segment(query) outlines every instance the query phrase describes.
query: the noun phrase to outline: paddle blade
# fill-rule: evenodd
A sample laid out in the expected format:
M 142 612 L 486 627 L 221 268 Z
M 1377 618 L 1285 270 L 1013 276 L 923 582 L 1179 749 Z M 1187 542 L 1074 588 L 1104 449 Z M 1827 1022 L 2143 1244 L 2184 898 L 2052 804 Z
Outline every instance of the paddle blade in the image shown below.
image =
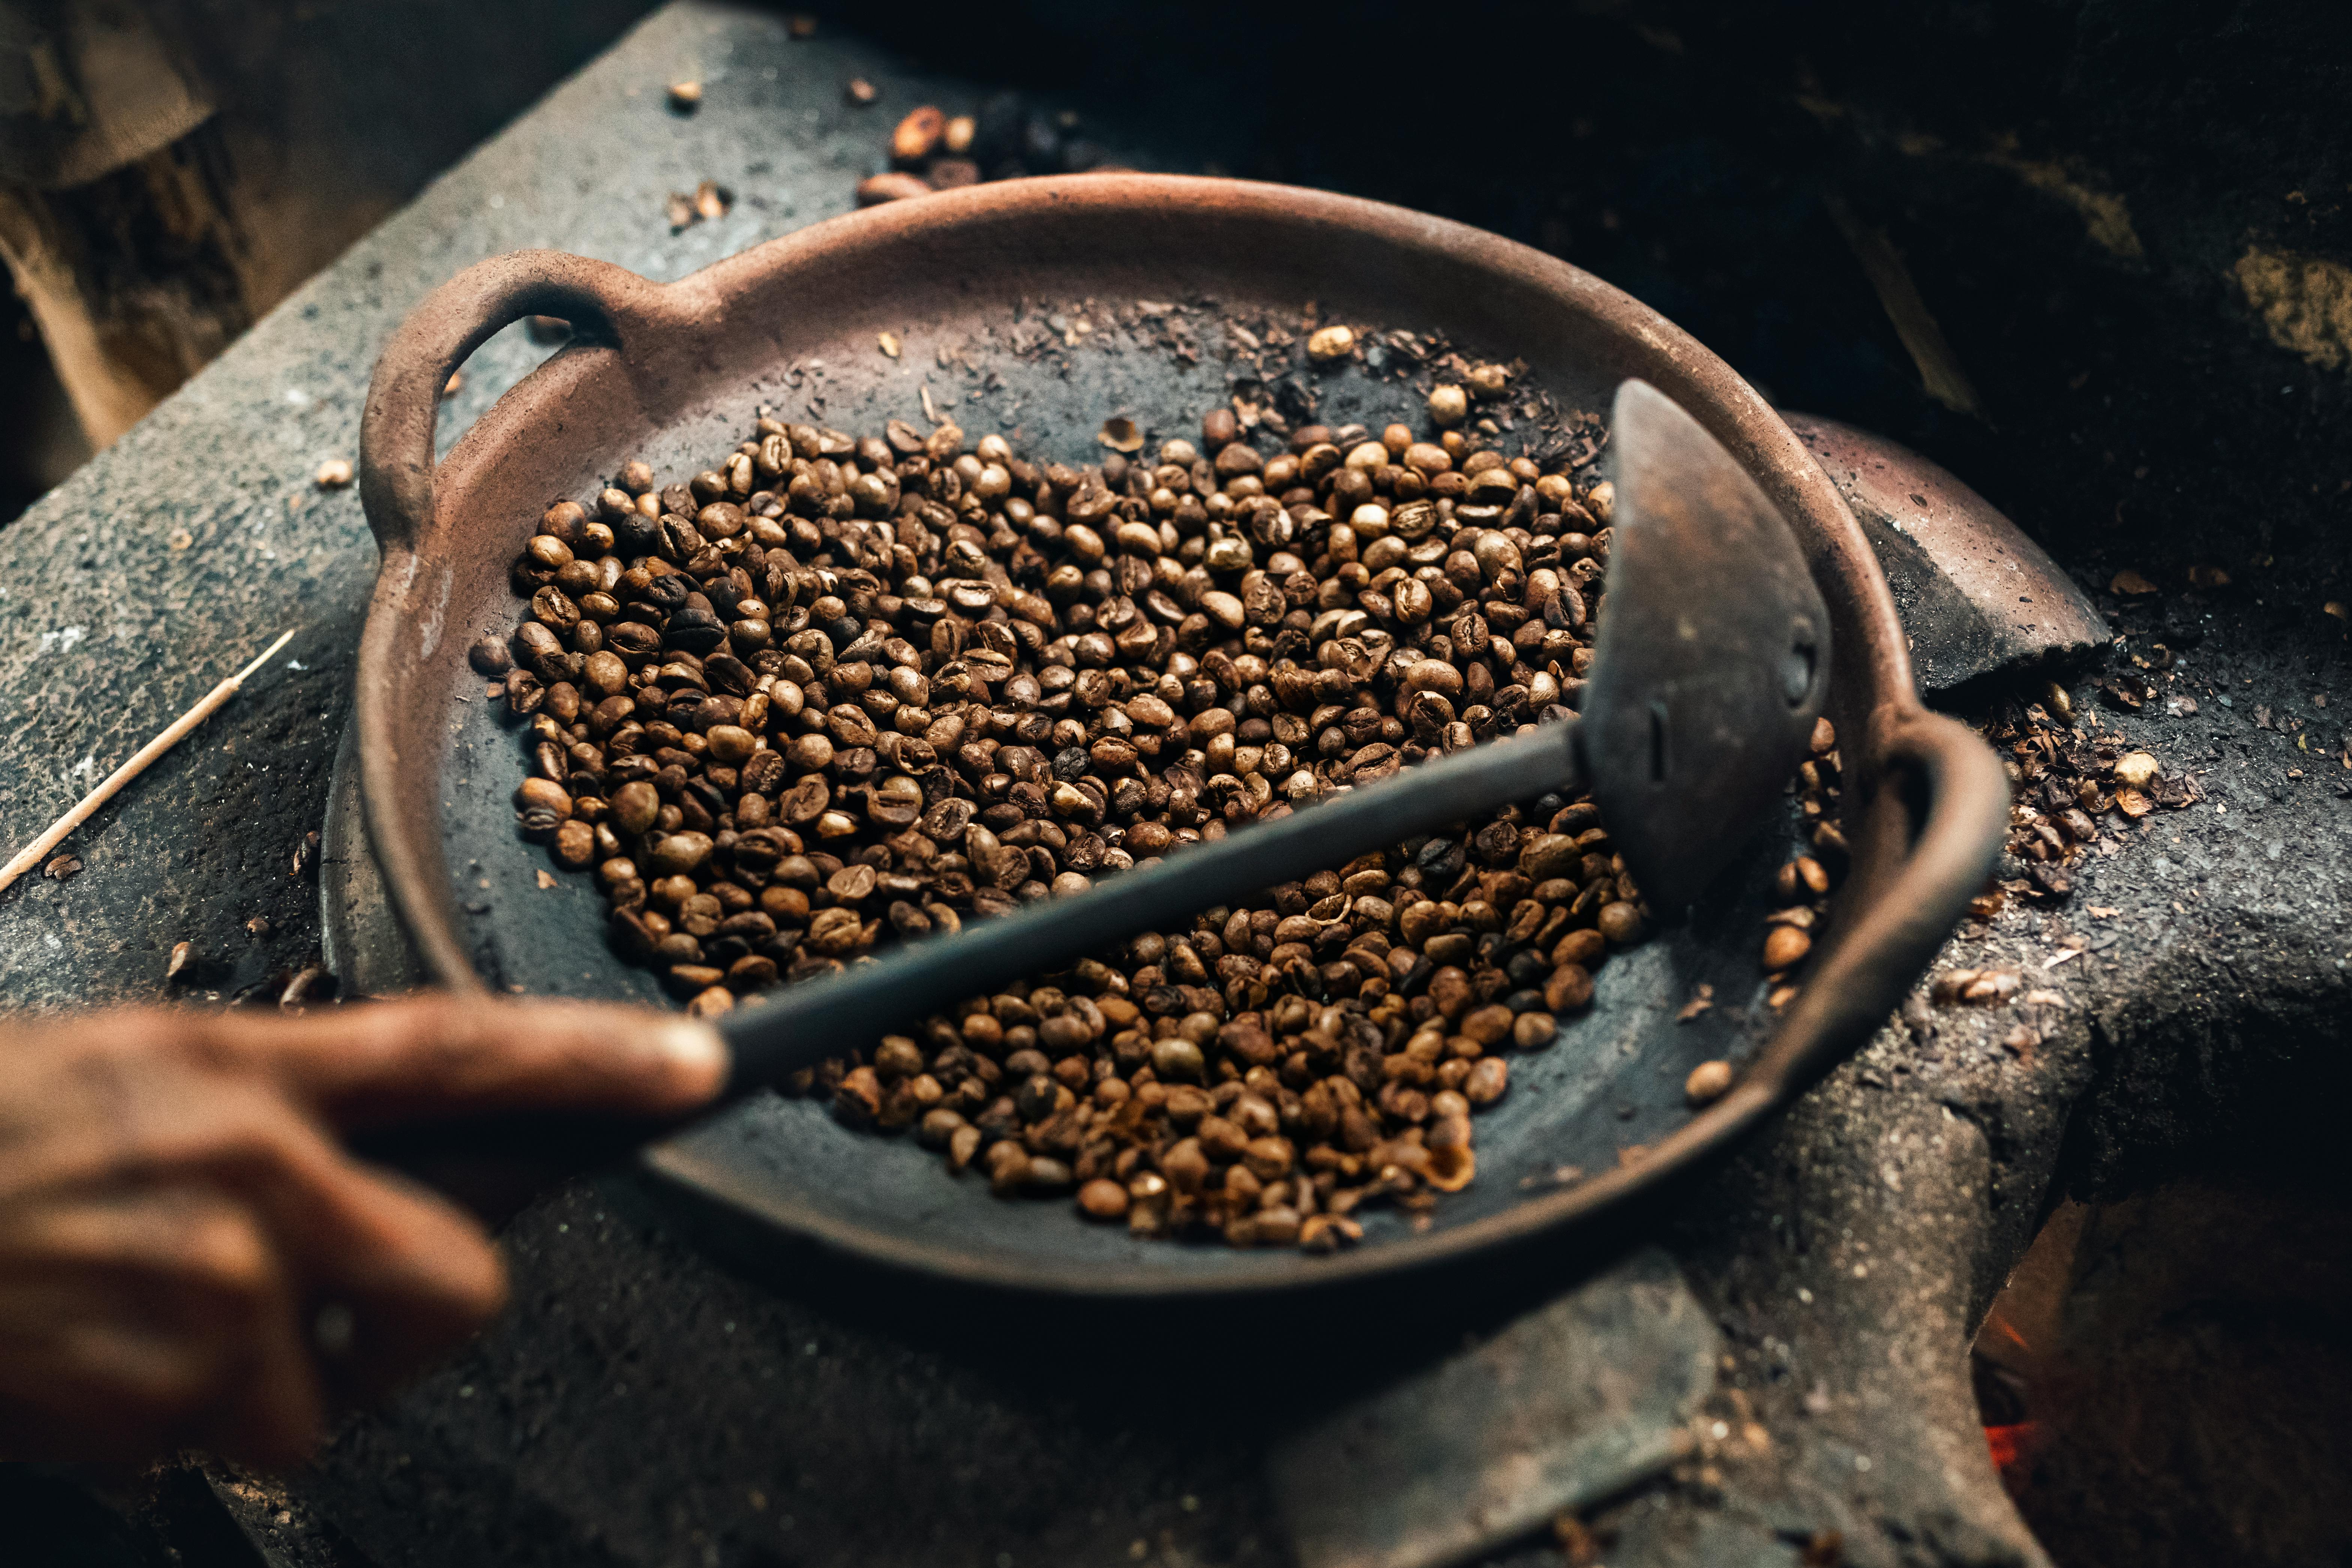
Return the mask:
M 1616 502 L 1607 588 L 1581 739 L 1592 794 L 1639 889 L 1661 915 L 1687 907 L 1754 831 L 1802 758 L 1826 694 L 1830 666 L 1830 618 L 1790 528 L 1743 467 L 1688 414 L 1646 382 L 1627 380 L 1615 395 L 1612 440 Z

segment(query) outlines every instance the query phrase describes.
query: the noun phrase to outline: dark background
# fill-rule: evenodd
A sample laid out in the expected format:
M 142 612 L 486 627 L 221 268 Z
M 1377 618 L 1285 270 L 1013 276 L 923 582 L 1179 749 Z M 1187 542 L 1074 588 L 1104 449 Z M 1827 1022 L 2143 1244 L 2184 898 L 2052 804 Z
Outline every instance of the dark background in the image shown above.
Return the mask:
M 899 47 L 919 65 L 1102 110 L 1225 173 L 1346 190 L 1454 217 L 1540 246 L 1630 290 L 1691 330 L 1780 404 L 1851 420 L 1916 446 L 1962 474 L 2072 564 L 2131 561 L 2153 574 L 2204 559 L 2293 585 L 2291 616 L 2315 616 L 2343 569 L 2329 532 L 2352 503 L 2351 366 L 2352 8 L 2318 0 L 1931 0 L 1898 5 L 1813 0 L 1763 5 L 1707 0 L 1578 0 L 1577 4 L 1290 5 L 1013 0 L 1006 5 L 818 7 L 823 20 Z M 336 206 L 362 219 L 386 209 L 617 32 L 641 5 L 467 6 L 417 0 L 394 6 L 308 5 L 275 34 L 277 52 L 223 50 L 229 109 L 287 135 L 348 143 Z M 39 360 L 13 331 L 0 334 L 0 388 L 15 506 L 59 477 L 75 452 L 45 404 Z M 1929 396 L 1856 251 L 1874 231 L 1906 267 L 1975 405 L 1957 411 Z M 2303 353 L 2273 341 L 2236 272 L 2251 251 L 2337 268 L 2305 303 Z M 2140 506 L 2180 492 L 2211 494 L 2211 530 L 2149 541 L 2132 521 Z
M 981 7 L 856 9 L 858 26 L 946 67 L 1087 99 L 1225 144 L 1230 173 L 1347 190 L 1455 217 L 1540 246 L 1627 289 L 1692 331 L 1781 405 L 1848 418 L 1916 446 L 1957 469 L 2066 559 L 2130 552 L 2152 574 L 2205 555 L 2305 586 L 2341 569 L 2327 535 L 2352 502 L 2346 367 L 2352 363 L 2352 274 L 2336 273 L 2333 324 L 2315 362 L 2272 342 L 2234 273 L 2250 249 L 2352 264 L 2352 7 L 2296 0 L 1978 0 L 1901 5 L 1655 3 L 1368 5 L 1322 10 L 1213 1 L 1101 8 L 1067 0 Z M 1885 233 L 1977 395 L 1972 414 L 1931 400 L 1832 211 L 1842 204 L 1856 226 Z M 2147 542 L 2131 525 L 2137 502 L 2179 491 L 2212 494 L 2211 531 Z

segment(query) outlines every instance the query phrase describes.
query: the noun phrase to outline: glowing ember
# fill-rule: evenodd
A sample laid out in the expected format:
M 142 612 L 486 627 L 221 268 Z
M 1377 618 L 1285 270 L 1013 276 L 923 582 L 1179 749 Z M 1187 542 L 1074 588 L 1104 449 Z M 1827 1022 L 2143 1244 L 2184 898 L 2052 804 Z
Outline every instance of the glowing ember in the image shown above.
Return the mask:
M 2029 1421 L 2010 1425 L 1987 1426 L 1984 1430 L 1994 1465 L 2007 1478 L 2030 1454 L 2036 1434 L 2036 1424 Z

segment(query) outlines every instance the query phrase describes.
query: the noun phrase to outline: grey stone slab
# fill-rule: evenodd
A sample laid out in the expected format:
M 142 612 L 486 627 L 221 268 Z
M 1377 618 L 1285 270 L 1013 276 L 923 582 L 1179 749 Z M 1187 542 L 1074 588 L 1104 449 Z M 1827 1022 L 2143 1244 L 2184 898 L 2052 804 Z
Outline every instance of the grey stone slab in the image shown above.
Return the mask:
M 1719 1333 L 1668 1254 L 1649 1247 L 1468 1349 L 1337 1413 L 1276 1447 L 1269 1459 L 1273 1489 L 1302 1568 L 1449 1568 L 1538 1530 L 1561 1511 L 1585 1509 L 1657 1474 L 1695 1447 L 1686 1425 L 1713 1384 Z

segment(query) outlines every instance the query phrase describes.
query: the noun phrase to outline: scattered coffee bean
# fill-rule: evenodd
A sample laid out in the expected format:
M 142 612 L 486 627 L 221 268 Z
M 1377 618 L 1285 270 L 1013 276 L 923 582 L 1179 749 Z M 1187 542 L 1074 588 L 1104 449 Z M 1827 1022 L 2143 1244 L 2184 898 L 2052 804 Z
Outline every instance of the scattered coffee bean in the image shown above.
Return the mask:
M 925 105 L 913 110 L 898 122 L 891 136 L 890 153 L 893 159 L 902 164 L 914 165 L 930 155 L 944 136 L 947 121 L 943 111 L 934 106 Z
M 2182 810 L 2200 798 L 2185 775 L 2165 776 L 2157 756 L 2129 747 L 2121 735 L 2102 732 L 2097 716 L 2056 701 L 2045 691 L 2038 703 L 2011 699 L 1984 730 L 2000 754 L 2012 791 L 2008 855 L 1994 885 L 1971 903 L 1970 913 L 1979 921 L 1996 918 L 2012 895 L 2055 904 L 2070 900 L 2084 855 L 2109 855 L 2137 838 L 2120 830 L 2159 807 Z M 2158 658 L 2168 662 L 2170 656 L 2158 644 Z
M 711 180 L 702 180 L 691 194 L 671 193 L 666 200 L 665 212 L 672 233 L 677 234 L 697 223 L 723 217 L 731 207 L 733 196 L 730 189 Z
M 496 678 L 505 675 L 510 668 L 510 659 L 505 639 L 486 636 L 473 644 L 468 652 L 469 662 L 477 672 L 487 677 Z
M 331 973 L 321 964 L 313 963 L 298 970 L 289 980 L 278 996 L 278 1005 L 283 1011 L 299 1013 L 313 1000 L 321 1000 L 332 987 Z
M 1768 931 L 1763 950 L 1763 966 L 1768 971 L 1786 971 L 1803 962 L 1811 950 L 1811 939 L 1805 931 L 1790 925 L 1775 925 Z
M 1049 114 L 1034 112 L 1013 94 L 994 99 L 979 115 L 949 116 L 933 105 L 919 106 L 894 124 L 887 140 L 887 153 L 894 171 L 907 175 L 928 191 L 946 190 L 993 180 L 1114 167 L 1106 150 L 1080 134 L 1078 116 L 1069 111 Z M 909 185 L 868 179 L 858 185 L 860 205 L 873 205 L 915 193 Z M 871 103 L 877 95 L 862 82 L 849 85 L 852 103 Z
M 1728 1062 L 1718 1059 L 1701 1063 L 1688 1074 L 1684 1087 L 1686 1101 L 1695 1107 L 1706 1105 L 1722 1097 L 1732 1086 L 1735 1077 Z
M 1345 324 L 1336 324 L 1317 330 L 1308 337 L 1307 351 L 1310 360 L 1319 363 L 1329 363 L 1349 358 L 1356 346 L 1356 333 Z

